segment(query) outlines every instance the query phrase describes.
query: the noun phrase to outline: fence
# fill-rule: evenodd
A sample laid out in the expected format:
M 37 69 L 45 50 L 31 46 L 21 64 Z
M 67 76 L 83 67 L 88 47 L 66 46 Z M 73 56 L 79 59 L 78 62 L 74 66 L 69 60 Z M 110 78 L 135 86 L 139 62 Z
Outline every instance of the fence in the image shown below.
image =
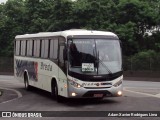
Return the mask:
M 160 78 L 160 56 L 148 57 L 125 57 L 124 55 L 123 60 L 123 66 L 124 74 L 125 76 L 134 77 L 155 77 Z
M 160 56 L 157 56 L 153 58 L 146 57 L 138 58 L 138 59 L 134 57 L 125 57 L 124 55 L 123 60 L 123 66 L 124 74 L 125 76 L 129 76 L 146 77 L 159 77 L 160 79 Z M 13 74 L 14 69 L 13 68 L 13 58 L 11 57 L 0 57 L 0 74 Z
M 13 74 L 13 70 L 14 72 L 13 67 L 13 58 L 11 57 L 0 57 L 0 74 Z
M 129 71 L 127 70 L 132 71 L 149 71 L 151 72 L 156 71 L 160 71 L 160 56 L 158 56 L 153 58 L 149 57 L 143 57 L 136 59 L 138 58 L 132 57 L 123 57 L 123 67 L 124 71 Z

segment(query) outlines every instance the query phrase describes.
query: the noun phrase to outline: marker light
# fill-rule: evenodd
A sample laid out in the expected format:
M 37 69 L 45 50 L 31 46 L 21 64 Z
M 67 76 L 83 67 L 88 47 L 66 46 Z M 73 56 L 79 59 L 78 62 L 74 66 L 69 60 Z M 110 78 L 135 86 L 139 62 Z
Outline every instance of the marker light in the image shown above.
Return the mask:
M 120 97 L 122 95 L 122 91 L 118 91 L 117 95 L 118 94 Z
M 65 83 L 64 88 L 67 88 L 67 84 L 66 85 Z
M 76 93 L 73 93 L 70 95 L 75 96 L 76 96 Z

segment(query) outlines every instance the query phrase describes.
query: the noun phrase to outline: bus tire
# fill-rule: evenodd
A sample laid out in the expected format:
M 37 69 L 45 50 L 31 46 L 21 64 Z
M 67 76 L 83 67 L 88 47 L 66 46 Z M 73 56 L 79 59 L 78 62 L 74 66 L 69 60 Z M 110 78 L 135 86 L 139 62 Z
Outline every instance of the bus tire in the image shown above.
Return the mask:
M 27 74 L 25 72 L 24 78 L 24 82 L 25 88 L 26 90 L 30 90 L 30 87 Z
M 58 102 L 63 102 L 63 98 L 62 97 L 58 95 L 58 87 L 56 82 L 53 82 L 52 85 L 52 90 L 51 95 L 52 93 L 52 98 Z

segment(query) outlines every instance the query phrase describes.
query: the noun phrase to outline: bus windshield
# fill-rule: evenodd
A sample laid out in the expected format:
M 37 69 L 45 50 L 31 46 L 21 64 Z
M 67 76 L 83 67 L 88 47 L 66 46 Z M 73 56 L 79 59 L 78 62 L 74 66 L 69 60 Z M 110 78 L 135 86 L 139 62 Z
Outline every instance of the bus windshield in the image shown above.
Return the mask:
M 81 74 L 95 75 L 99 74 L 100 75 L 106 74 L 110 74 L 118 72 L 122 70 L 122 65 L 121 50 L 119 40 L 100 39 L 73 39 L 68 41 L 69 53 L 68 51 L 69 59 L 69 71 L 70 71 Z

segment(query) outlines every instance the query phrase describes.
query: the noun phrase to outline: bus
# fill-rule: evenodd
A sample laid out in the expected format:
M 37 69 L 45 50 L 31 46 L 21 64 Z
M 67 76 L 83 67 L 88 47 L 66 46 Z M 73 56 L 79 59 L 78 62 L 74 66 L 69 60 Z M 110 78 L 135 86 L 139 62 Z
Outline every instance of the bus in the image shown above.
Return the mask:
M 64 97 L 65 98 L 98 98 L 122 96 L 122 87 L 123 77 L 122 64 L 121 43 L 117 35 L 111 32 L 91 30 L 76 29 L 67 30 L 56 32 L 45 32 L 33 34 L 18 35 L 15 37 L 14 62 L 14 74 L 17 79 L 23 82 L 26 89 L 28 90 L 31 86 L 39 88 L 49 92 L 51 92 L 52 97 L 58 101 L 62 101 Z

